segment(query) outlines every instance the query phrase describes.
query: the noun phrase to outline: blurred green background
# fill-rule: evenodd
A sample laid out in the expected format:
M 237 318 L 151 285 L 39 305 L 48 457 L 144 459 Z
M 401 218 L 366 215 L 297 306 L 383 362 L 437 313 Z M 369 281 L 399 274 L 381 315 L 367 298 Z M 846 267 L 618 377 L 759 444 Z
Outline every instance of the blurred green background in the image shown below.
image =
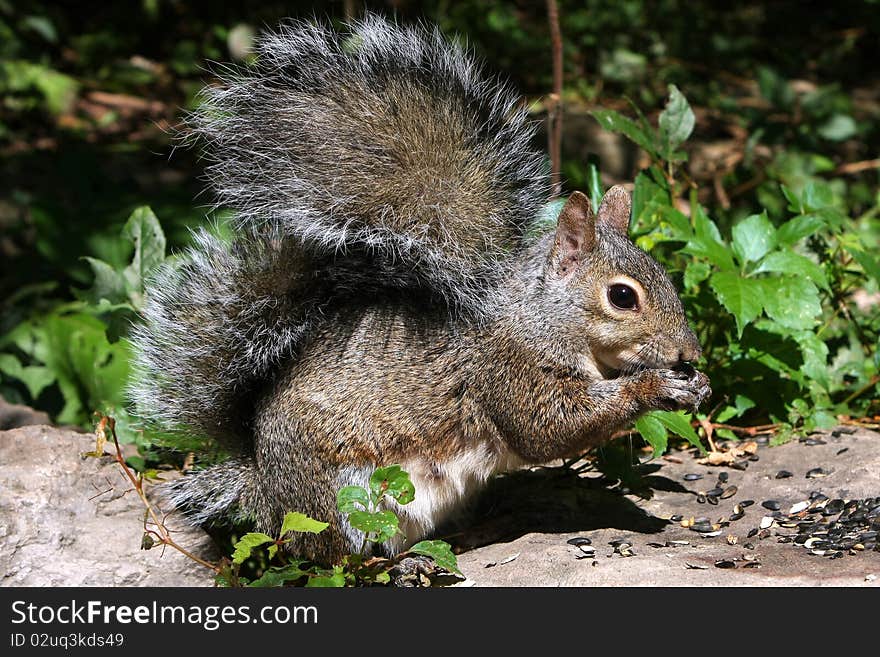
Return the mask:
M 204 192 L 197 150 L 174 149 L 169 134 L 183 112 L 197 103 L 197 91 L 210 80 L 205 61 L 246 61 L 254 34 L 286 17 L 328 16 L 338 23 L 369 8 L 404 22 L 427 20 L 465 42 L 527 97 L 536 120 L 544 119 L 542 100 L 552 88 L 551 40 L 544 1 L 235 2 L 211 3 L 153 0 L 108 3 L 0 1 L 0 337 L 0 394 L 8 400 L 42 407 L 62 422 L 87 423 L 91 410 L 121 398 L 108 390 L 123 388 L 126 371 L 125 322 L 113 318 L 113 309 L 69 305 L 99 300 L 75 291 L 91 287 L 96 269 L 83 256 L 99 259 L 118 272 L 127 266 L 138 243 L 120 236 L 128 216 L 137 208 L 148 204 L 158 217 L 172 251 L 188 243 L 188 228 L 204 221 L 212 199 Z M 604 130 L 591 112 L 603 107 L 636 117 L 638 107 L 654 125 L 673 84 L 688 98 L 696 124 L 666 192 L 672 210 L 689 199 L 707 207 L 723 235 L 746 216 L 765 210 L 773 226 L 780 226 L 795 203 L 805 215 L 804 189 L 813 190 L 839 213 L 834 241 L 812 251 L 813 260 L 849 244 L 869 258 L 854 267 L 862 278 L 876 262 L 869 257 L 880 241 L 877 219 L 878 163 L 880 156 L 880 2 L 755 2 L 562 0 L 558 3 L 564 50 L 563 190 L 593 185 L 591 164 L 599 167 L 603 185 L 631 181 L 659 160 L 614 132 Z M 822 393 L 786 392 L 781 407 L 753 418 L 797 423 L 808 407 L 824 406 L 826 413 L 876 413 L 876 301 L 861 311 L 855 292 L 870 300 L 877 290 L 875 279 L 861 285 L 849 283 L 822 296 L 823 312 L 813 333 L 826 341 L 825 366 L 831 369 L 841 348 L 862 348 L 849 358 L 874 363 L 872 371 L 843 371 Z M 719 379 L 722 402 L 744 417 L 750 405 L 735 406 L 740 379 Z M 86 344 L 103 368 L 84 376 L 76 352 L 58 356 L 57 349 L 81 352 Z M 646 236 L 663 227 L 644 218 L 639 231 Z M 688 310 L 699 310 L 699 291 L 694 288 Z M 92 346 L 90 332 L 105 333 L 106 341 Z M 837 321 L 858 326 L 854 339 Z M 851 259 L 843 258 L 840 271 L 852 273 Z M 777 367 L 779 381 L 792 379 Z M 800 341 L 802 365 L 808 358 Z

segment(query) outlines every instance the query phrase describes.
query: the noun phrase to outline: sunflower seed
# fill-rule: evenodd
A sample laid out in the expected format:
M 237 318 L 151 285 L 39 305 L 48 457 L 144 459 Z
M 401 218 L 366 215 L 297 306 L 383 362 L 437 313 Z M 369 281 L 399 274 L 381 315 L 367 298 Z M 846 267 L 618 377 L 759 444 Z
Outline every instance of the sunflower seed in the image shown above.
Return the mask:
M 772 500 L 767 500 L 762 502 L 762 506 L 767 509 L 773 511 L 778 511 L 781 507 L 780 501 Z
M 735 568 L 736 566 L 735 562 L 731 560 L 727 559 L 723 559 L 715 562 L 715 567 L 724 569 L 728 569 Z
M 684 481 L 694 481 L 699 480 L 703 478 L 703 475 L 699 474 L 692 473 L 688 473 L 683 476 Z
M 570 539 L 566 542 L 571 545 L 580 547 L 581 546 L 587 546 L 591 545 L 591 539 L 584 537 L 577 537 Z
M 801 512 L 809 507 L 809 502 L 803 501 L 793 505 L 789 510 L 789 514 L 795 514 Z
M 776 473 L 775 478 L 776 479 L 780 479 L 789 478 L 793 476 L 793 474 L 789 471 L 785 470 L 781 470 Z
M 806 478 L 818 478 L 827 476 L 831 474 L 831 472 L 819 467 L 809 470 L 806 474 Z

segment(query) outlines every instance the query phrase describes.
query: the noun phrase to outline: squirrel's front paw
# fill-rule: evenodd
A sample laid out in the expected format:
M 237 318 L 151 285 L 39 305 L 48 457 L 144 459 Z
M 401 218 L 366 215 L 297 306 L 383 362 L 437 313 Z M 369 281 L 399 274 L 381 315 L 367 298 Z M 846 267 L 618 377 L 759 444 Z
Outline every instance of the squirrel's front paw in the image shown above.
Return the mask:
M 689 366 L 684 366 L 678 369 L 659 369 L 642 371 L 640 378 L 645 386 L 643 390 L 646 404 L 650 409 L 661 410 L 684 410 L 695 411 L 711 394 L 708 377 L 704 374 Z

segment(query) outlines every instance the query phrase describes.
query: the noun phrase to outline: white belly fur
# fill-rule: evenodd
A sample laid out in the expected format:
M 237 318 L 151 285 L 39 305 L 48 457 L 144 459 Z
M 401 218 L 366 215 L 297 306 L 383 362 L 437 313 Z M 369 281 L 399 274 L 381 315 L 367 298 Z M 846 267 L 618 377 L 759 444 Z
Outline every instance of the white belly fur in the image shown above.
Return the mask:
M 484 443 L 460 451 L 451 458 L 441 462 L 429 459 L 412 458 L 398 464 L 408 473 L 415 488 L 415 499 L 407 505 L 398 505 L 395 501 L 386 505 L 398 515 L 402 532 L 385 545 L 390 553 L 401 552 L 430 533 L 440 523 L 461 508 L 462 504 L 482 487 L 493 474 L 514 469 L 523 463 L 519 458 L 509 452 L 501 453 Z M 359 485 L 369 489 L 368 482 L 372 471 L 368 468 L 344 468 L 339 477 L 339 486 Z M 359 545 L 363 538 L 362 534 L 353 530 L 344 523 L 354 544 Z

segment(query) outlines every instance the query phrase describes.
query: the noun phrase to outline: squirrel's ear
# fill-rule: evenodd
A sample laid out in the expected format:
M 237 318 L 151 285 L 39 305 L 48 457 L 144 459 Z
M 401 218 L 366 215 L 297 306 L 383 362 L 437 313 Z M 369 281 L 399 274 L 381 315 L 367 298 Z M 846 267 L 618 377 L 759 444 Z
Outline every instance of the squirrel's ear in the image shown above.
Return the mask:
M 579 265 L 585 255 L 595 246 L 595 220 L 589 198 L 582 193 L 576 191 L 570 196 L 559 215 L 556 233 L 550 256 L 550 263 L 558 275 L 564 276 Z
M 606 227 L 627 236 L 629 230 L 631 210 L 631 195 L 622 185 L 616 185 L 609 189 L 605 194 L 602 200 L 597 214 L 596 223 L 600 229 Z

